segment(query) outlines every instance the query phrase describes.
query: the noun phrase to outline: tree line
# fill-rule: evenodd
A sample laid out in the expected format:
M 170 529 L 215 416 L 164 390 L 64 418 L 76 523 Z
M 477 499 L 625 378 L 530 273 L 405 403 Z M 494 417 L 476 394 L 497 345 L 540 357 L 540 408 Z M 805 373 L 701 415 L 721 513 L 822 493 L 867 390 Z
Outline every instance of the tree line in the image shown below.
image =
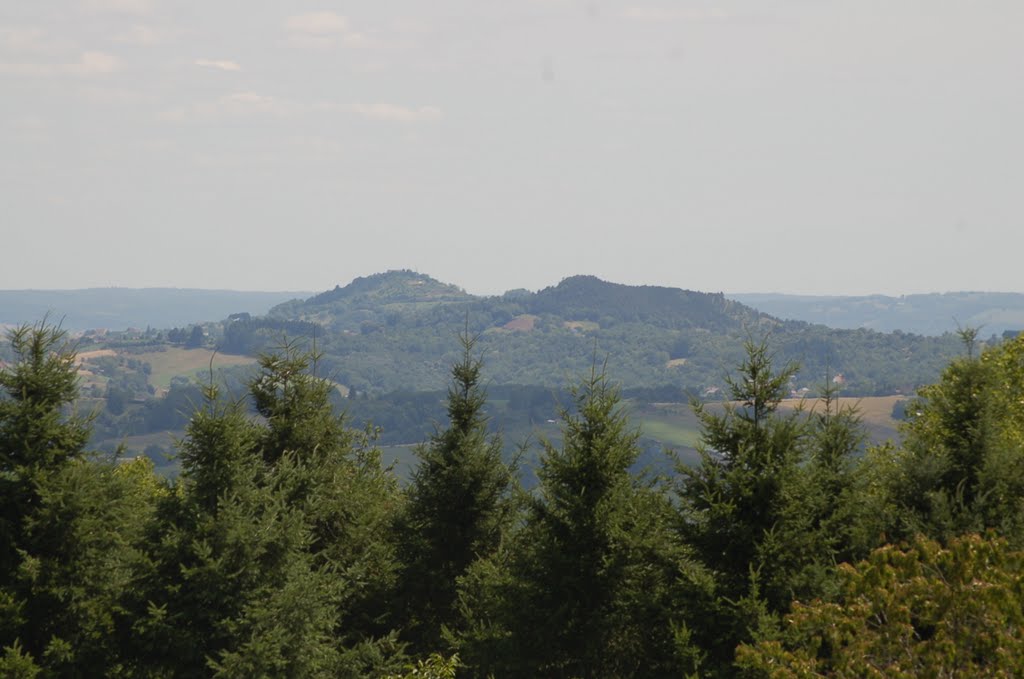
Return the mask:
M 318 355 L 293 344 L 262 357 L 245 401 L 232 401 L 208 384 L 178 449 L 183 473 L 175 482 L 159 478 L 148 461 L 101 458 L 86 451 L 91 421 L 71 408 L 78 393 L 74 355 L 61 330 L 40 323 L 9 332 L 12 359 L 0 372 L 0 674 L 13 677 L 432 677 L 891 676 L 1012 675 L 1024 662 L 1024 551 L 1024 338 L 975 352 L 972 331 L 962 333 L 968 350 L 911 404 L 903 441 L 860 452 L 864 436 L 855 407 L 838 407 L 833 391 L 802 411 L 779 411 L 795 364 L 778 365 L 766 343 L 748 342 L 723 411 L 694 404 L 702 427 L 701 462 L 668 475 L 631 472 L 641 451 L 617 389 L 597 362 L 569 392 L 559 443 L 544 442 L 532 492 L 519 487 L 517 461 L 502 455 L 501 439 L 488 431 L 482 362 L 468 333 L 462 335 L 447 394 L 447 422 L 417 448 L 419 465 L 405 488 L 381 462 L 372 431 L 353 429 L 334 412 Z

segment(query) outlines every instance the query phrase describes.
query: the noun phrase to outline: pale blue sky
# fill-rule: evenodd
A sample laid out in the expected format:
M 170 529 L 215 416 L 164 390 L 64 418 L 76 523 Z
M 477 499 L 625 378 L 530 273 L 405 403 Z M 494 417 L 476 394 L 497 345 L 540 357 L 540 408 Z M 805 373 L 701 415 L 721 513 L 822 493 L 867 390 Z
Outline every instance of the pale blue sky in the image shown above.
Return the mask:
M 1024 247 L 1024 4 L 1017 0 L 620 0 L 396 0 L 253 3 L 236 0 L 51 0 L 0 5 L 0 288 L 120 286 L 162 286 L 249 289 L 322 289 L 389 268 L 413 268 L 480 294 L 546 286 L 580 272 L 619 282 L 659 284 L 702 290 L 859 294 L 960 290 L 1024 291 L 1019 260 Z

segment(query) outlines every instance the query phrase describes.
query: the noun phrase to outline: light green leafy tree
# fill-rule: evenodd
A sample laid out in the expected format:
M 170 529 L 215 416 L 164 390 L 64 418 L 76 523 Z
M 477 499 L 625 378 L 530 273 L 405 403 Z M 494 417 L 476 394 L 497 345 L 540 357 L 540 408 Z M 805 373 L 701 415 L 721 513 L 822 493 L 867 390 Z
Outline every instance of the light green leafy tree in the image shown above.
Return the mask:
M 1024 555 L 999 538 L 967 535 L 953 539 L 947 547 L 921 537 L 905 549 L 889 546 L 876 550 L 865 562 L 841 565 L 841 595 L 834 601 L 817 600 L 793 606 L 781 638 L 740 647 L 737 662 L 750 676 L 781 677 L 874 677 L 883 678 L 942 677 L 1017 677 L 1024 662 Z

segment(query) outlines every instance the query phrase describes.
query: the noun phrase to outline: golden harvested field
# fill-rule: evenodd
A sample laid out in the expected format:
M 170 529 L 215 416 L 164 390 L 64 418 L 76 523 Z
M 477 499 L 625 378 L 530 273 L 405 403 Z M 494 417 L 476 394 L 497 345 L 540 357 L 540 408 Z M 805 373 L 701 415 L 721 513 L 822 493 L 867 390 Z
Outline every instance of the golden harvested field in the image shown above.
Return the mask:
M 895 403 L 900 400 L 905 400 L 909 397 L 898 395 L 877 397 L 861 397 L 839 398 L 839 407 L 855 406 L 865 422 L 888 425 L 893 424 L 891 414 Z M 806 410 L 816 409 L 822 407 L 821 402 L 813 399 L 807 399 L 803 401 L 799 399 L 787 399 L 782 402 L 782 408 L 791 409 L 797 407 L 802 401 Z
M 898 430 L 899 422 L 892 418 L 892 411 L 896 401 L 907 400 L 908 396 L 896 395 L 876 397 L 839 398 L 839 407 L 852 406 L 856 408 L 872 441 L 879 443 L 889 439 L 898 440 L 899 434 Z M 791 409 L 797 407 L 801 403 L 800 399 L 787 399 L 782 402 L 782 407 Z M 803 402 L 806 409 L 818 408 L 822 407 L 819 401 L 808 399 Z
M 75 362 L 78 366 L 91 359 L 106 356 L 116 356 L 117 352 L 111 349 L 99 349 L 97 350 L 85 351 L 76 353 L 75 358 Z
M 645 436 L 653 438 L 673 447 L 692 448 L 700 438 L 699 424 L 688 404 L 663 403 L 647 406 L 631 413 L 634 422 L 640 426 Z M 908 397 L 895 395 L 881 397 L 841 398 L 838 404 L 842 407 L 855 406 L 860 415 L 865 432 L 872 443 L 882 443 L 888 440 L 899 441 L 899 422 L 891 417 L 895 402 Z M 785 399 L 781 405 L 781 410 L 791 410 L 802 405 L 806 413 L 821 407 L 820 402 L 810 399 Z M 713 403 L 708 405 L 710 412 L 720 411 L 722 404 Z
M 185 349 L 177 347 L 159 351 L 131 355 L 134 359 L 149 363 L 152 369 L 149 380 L 156 389 L 165 389 L 169 387 L 171 378 L 181 375 L 191 377 L 206 372 L 210 367 L 210 361 L 213 356 L 213 369 L 241 365 L 250 365 L 256 362 L 256 358 L 217 353 L 214 357 L 214 351 L 205 348 L 193 349 Z

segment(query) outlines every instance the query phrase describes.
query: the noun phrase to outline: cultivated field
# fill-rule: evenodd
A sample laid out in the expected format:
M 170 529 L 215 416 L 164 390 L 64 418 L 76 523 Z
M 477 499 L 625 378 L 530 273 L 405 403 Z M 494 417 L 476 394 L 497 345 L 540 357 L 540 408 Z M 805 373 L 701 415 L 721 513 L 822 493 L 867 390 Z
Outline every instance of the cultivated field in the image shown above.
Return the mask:
M 699 423 L 688 404 L 665 403 L 652 405 L 631 411 L 632 421 L 641 429 L 643 436 L 659 441 L 670 447 L 693 449 L 700 439 Z M 883 397 L 842 398 L 838 401 L 841 408 L 852 407 L 856 408 L 871 443 L 882 443 L 888 440 L 899 441 L 899 422 L 891 417 L 895 402 L 907 398 L 903 396 L 885 396 Z M 812 412 L 823 406 L 814 400 L 786 399 L 780 409 L 789 411 L 802 406 L 805 412 Z M 712 404 L 708 407 L 713 411 L 721 405 Z
M 205 373 L 210 369 L 211 361 L 214 368 L 255 364 L 256 358 L 216 353 L 211 350 L 203 348 L 189 349 L 174 347 L 166 350 L 136 354 L 131 357 L 150 364 L 152 371 L 148 380 L 156 389 L 165 389 L 169 387 L 172 378 L 176 376 L 185 376 L 192 377 Z

